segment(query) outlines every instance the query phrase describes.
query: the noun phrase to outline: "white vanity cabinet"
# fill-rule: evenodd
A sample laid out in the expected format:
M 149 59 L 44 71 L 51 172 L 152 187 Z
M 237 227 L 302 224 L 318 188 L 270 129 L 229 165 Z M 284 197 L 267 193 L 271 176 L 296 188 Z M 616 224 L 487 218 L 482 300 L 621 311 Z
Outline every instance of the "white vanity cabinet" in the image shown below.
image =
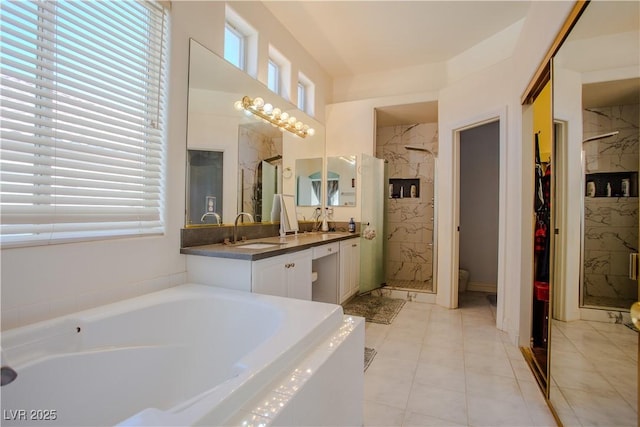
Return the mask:
M 340 242 L 340 263 L 339 267 L 340 273 L 339 285 L 340 293 L 340 304 L 350 297 L 358 292 L 360 279 L 360 238 L 352 238 Z
M 328 235 L 322 234 L 311 234 L 298 236 L 278 245 L 266 243 L 266 247 L 250 247 L 248 243 L 237 245 L 214 244 L 182 248 L 180 252 L 186 255 L 187 278 L 188 282 L 277 296 L 339 304 L 358 292 L 360 277 L 360 237 L 337 233 Z
M 308 249 L 287 254 L 264 259 L 252 262 L 252 292 L 271 295 L 288 297 L 307 300 L 312 300 L 312 290 L 311 286 L 312 278 L 312 259 L 311 250 Z

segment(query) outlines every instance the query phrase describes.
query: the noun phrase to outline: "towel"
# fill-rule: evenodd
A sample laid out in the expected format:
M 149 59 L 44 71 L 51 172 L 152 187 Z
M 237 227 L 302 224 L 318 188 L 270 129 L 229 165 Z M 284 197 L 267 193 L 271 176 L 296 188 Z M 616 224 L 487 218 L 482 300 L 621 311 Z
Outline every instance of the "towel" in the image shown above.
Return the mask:
M 367 225 L 362 234 L 365 239 L 367 240 L 371 240 L 375 238 L 376 237 L 376 233 L 375 229 L 368 224 Z

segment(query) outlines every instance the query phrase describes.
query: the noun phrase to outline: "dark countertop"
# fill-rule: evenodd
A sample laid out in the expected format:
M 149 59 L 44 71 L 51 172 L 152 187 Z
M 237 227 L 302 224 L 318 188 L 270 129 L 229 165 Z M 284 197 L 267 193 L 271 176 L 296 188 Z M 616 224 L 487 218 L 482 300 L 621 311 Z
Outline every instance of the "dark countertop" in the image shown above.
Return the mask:
M 270 237 L 251 240 L 241 241 L 235 244 L 225 244 L 221 243 L 187 247 L 181 248 L 179 253 L 190 255 L 194 255 L 254 261 L 294 252 L 325 244 L 353 238 L 360 237 L 360 233 L 336 232 L 306 232 L 295 235 L 289 235 L 285 237 Z M 256 248 L 246 247 L 253 244 L 273 245 L 268 247 Z

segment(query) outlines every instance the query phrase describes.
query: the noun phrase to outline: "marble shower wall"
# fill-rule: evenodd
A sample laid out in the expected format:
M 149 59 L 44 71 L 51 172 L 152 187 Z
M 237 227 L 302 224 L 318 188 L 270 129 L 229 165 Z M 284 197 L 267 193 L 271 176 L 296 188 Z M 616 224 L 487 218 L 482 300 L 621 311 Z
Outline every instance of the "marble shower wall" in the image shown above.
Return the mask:
M 438 128 L 436 123 L 402 125 L 377 128 L 377 139 L 376 156 L 388 161 L 387 168 L 388 178 L 418 178 L 420 183 L 418 199 L 409 197 L 388 199 L 386 204 L 385 221 L 385 232 L 386 244 L 385 265 L 387 284 L 391 281 L 408 281 L 430 282 L 433 274 L 434 186 L 434 156 L 425 152 L 408 150 L 403 147 L 409 145 L 424 147 L 437 155 Z M 384 195 L 388 197 L 386 190 Z
M 612 307 L 628 309 L 632 302 L 637 301 L 637 284 L 628 278 L 629 253 L 638 251 L 638 210 L 639 202 L 637 197 L 586 197 L 584 217 L 584 258 L 582 292 L 584 305 L 591 306 Z M 617 172 L 637 172 L 640 152 L 639 147 L 639 106 L 635 104 L 610 107 L 590 108 L 583 111 L 583 139 L 617 130 L 619 134 L 613 137 L 585 143 L 586 173 Z
M 256 212 L 255 186 L 258 179 L 257 175 L 258 167 L 261 161 L 275 156 L 282 153 L 282 137 L 280 136 L 273 138 L 256 131 L 252 127 L 246 126 L 240 126 L 238 139 L 239 173 L 243 174 L 237 178 L 242 182 L 243 195 L 242 202 L 242 211 L 252 213 Z M 281 165 L 283 161 L 279 160 L 273 163 Z

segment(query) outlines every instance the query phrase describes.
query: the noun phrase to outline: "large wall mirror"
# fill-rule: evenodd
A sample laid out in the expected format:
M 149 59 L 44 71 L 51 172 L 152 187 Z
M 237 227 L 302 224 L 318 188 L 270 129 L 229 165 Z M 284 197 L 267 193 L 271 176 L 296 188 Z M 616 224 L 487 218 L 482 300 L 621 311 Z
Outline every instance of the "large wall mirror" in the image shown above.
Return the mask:
M 216 210 L 224 223 L 232 223 L 237 213 L 242 211 L 251 213 L 256 221 L 270 222 L 274 194 L 295 194 L 295 180 L 292 173 L 285 172 L 294 170 L 297 159 L 304 158 L 323 157 L 325 136 L 324 126 L 252 78 L 194 40 L 190 41 L 187 149 L 191 151 L 223 153 L 222 182 L 207 186 L 226 189 L 220 195 L 216 195 Z M 304 122 L 315 130 L 315 135 L 302 138 L 251 117 L 234 108 L 234 103 L 245 96 L 259 97 Z M 214 195 L 198 193 L 187 200 L 185 225 L 189 226 L 215 224 L 214 217 L 208 216 L 200 220 L 209 207 L 208 202 Z M 187 176 L 187 185 L 195 181 Z M 187 188 L 187 195 L 194 193 L 191 188 Z M 187 166 L 187 175 L 192 170 Z
M 557 214 L 560 233 L 558 243 L 563 250 L 556 250 L 556 277 L 552 289 L 549 399 L 563 425 L 638 425 L 638 332 L 630 321 L 629 308 L 638 298 L 638 281 L 629 278 L 629 254 L 638 252 L 639 205 L 638 192 L 640 109 L 640 2 L 590 2 L 553 59 L 553 100 L 558 206 Z
M 327 206 L 356 206 L 356 166 L 357 158 L 354 154 L 349 156 L 327 157 Z

